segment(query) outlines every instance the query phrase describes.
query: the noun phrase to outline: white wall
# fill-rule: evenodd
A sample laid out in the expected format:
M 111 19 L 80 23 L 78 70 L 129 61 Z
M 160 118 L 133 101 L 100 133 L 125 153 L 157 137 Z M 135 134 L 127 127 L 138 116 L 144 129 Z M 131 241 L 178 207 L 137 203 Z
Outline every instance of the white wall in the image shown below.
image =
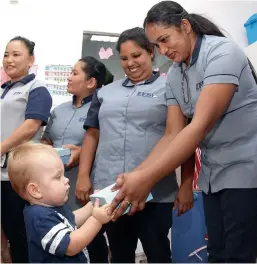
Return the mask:
M 44 78 L 44 64 L 72 64 L 81 56 L 83 30 L 85 30 L 120 33 L 124 30 L 136 26 L 141 26 L 146 13 L 152 5 L 158 2 L 158 0 L 149 0 L 145 1 L 135 0 L 123 1 L 111 0 L 23 0 L 18 0 L 18 4 L 10 4 L 10 0 L 0 0 L 0 8 L 1 12 L 0 21 L 1 28 L 0 57 L 2 56 L 5 46 L 9 39 L 16 35 L 20 35 L 28 37 L 36 43 L 36 62 L 39 66 L 39 70 L 38 74 L 40 78 Z M 186 0 L 178 0 L 189 12 L 199 12 L 209 16 L 222 27 L 227 30 L 238 43 L 243 47 L 247 45 L 246 38 L 246 34 L 243 25 L 250 15 L 257 11 L 257 1 L 229 1 Z
M 251 61 L 256 72 L 257 72 L 257 41 L 251 44 L 251 45 L 246 47 L 245 52 Z
M 247 21 L 250 16 L 257 12 L 257 1 L 247 1 L 243 0 L 239 1 L 223 1 L 219 0 L 213 1 L 198 0 L 194 2 L 194 6 L 191 11 L 196 13 L 201 14 L 209 18 L 217 24 L 229 34 L 240 46 L 244 47 L 248 45 L 247 40 L 246 31 L 243 24 Z

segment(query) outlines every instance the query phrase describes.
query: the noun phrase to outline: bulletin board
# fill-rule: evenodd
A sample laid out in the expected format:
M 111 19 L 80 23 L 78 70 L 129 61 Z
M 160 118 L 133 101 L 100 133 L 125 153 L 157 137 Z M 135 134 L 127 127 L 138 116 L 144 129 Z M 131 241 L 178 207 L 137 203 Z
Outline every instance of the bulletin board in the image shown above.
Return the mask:
M 61 104 L 68 101 L 71 101 L 72 95 L 73 94 L 68 93 L 67 90 L 68 78 L 71 73 L 72 69 L 72 65 L 60 65 L 48 64 L 50 65 L 45 65 L 45 78 L 46 86 L 48 89 L 51 95 L 52 95 L 53 103 L 52 109 Z
M 49 88 L 50 93 L 54 95 L 65 96 L 71 96 L 67 91 L 67 80 L 72 70 L 72 66 L 70 65 L 46 65 L 45 68 L 45 79 L 48 90 Z

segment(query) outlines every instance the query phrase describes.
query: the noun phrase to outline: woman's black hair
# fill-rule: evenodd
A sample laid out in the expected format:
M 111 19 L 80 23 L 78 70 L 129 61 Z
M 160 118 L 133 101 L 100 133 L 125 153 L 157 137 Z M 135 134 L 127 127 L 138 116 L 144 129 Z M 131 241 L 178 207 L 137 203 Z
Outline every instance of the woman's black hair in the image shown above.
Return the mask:
M 121 33 L 117 42 L 116 49 L 119 53 L 120 51 L 121 44 L 125 43 L 127 41 L 133 41 L 139 46 L 143 49 L 147 51 L 148 53 L 153 54 L 154 52 L 154 47 L 150 42 L 147 37 L 143 28 L 138 27 L 134 27 L 136 28 L 129 29 Z
M 30 56 L 34 56 L 34 51 L 35 43 L 24 37 L 18 36 L 17 36 L 13 38 L 8 42 L 16 41 L 20 41 L 23 42 L 23 43 L 26 47 Z
M 144 21 L 144 29 L 147 24 L 156 24 L 164 26 L 175 26 L 179 28 L 181 24 L 182 19 L 187 19 L 190 23 L 192 27 L 193 32 L 194 32 L 198 35 L 211 35 L 224 37 L 224 35 L 218 27 L 217 25 L 216 25 L 208 19 L 200 15 L 196 14 L 189 14 L 181 5 L 176 2 L 172 1 L 161 1 L 152 7 L 148 12 L 146 17 Z
M 84 63 L 84 67 L 82 68 L 86 75 L 90 78 L 94 77 L 95 78 L 97 83 L 97 87 L 95 88 L 100 88 L 104 85 L 106 85 L 113 82 L 114 77 L 109 71 L 104 64 L 93 57 L 91 56 L 87 56 L 82 58 L 78 61 L 80 61 Z

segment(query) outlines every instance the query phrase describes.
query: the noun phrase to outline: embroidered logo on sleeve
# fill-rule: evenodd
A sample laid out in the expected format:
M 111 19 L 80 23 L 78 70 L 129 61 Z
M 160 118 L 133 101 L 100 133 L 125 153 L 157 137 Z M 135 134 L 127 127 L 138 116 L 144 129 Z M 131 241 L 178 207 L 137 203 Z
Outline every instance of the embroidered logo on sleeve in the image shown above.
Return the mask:
M 22 92 L 14 92 L 13 95 L 18 95 L 22 94 Z
M 204 82 L 202 81 L 196 84 L 196 90 L 198 91 L 202 89 Z

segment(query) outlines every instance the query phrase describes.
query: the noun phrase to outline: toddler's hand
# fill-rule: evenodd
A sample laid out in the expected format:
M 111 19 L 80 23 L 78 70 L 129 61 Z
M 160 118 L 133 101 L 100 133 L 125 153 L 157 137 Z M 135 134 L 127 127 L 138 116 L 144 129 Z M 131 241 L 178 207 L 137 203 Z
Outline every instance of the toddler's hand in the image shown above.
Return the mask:
M 106 224 L 107 223 L 112 219 L 112 214 L 111 216 L 109 211 L 110 205 L 108 204 L 104 205 L 100 207 L 99 206 L 99 199 L 96 199 L 96 202 L 95 202 L 92 214 L 92 216 L 102 224 Z

